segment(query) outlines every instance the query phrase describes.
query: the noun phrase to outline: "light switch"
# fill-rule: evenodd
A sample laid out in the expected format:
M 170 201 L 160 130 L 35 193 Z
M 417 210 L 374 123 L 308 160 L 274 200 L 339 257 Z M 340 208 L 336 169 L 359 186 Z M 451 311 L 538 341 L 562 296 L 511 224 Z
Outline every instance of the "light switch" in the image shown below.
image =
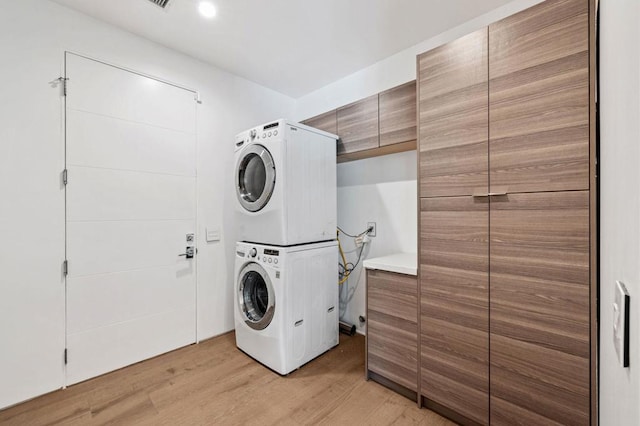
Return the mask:
M 615 297 L 613 307 L 613 339 L 618 359 L 622 367 L 629 367 L 629 310 L 630 296 L 624 284 L 616 280 Z
M 211 242 L 220 241 L 221 237 L 220 236 L 220 229 L 218 228 L 206 228 L 206 240 L 207 242 Z

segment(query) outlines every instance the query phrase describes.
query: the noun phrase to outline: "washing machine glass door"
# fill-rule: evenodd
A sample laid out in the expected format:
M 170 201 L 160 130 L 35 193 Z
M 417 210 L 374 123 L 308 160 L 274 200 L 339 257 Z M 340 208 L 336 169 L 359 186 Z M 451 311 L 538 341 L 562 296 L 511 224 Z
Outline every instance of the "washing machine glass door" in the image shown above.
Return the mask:
M 253 262 L 246 265 L 239 274 L 238 299 L 240 310 L 244 317 L 245 323 L 250 327 L 256 330 L 261 330 L 267 327 L 273 319 L 275 307 L 275 295 L 271 281 L 263 267 Z
M 237 183 L 236 187 L 237 191 L 237 196 L 240 203 L 246 210 L 253 212 L 261 210 L 268 202 L 274 190 L 276 176 L 274 160 L 268 150 L 262 145 L 254 144 L 246 148 L 242 153 L 237 165 L 236 174 Z

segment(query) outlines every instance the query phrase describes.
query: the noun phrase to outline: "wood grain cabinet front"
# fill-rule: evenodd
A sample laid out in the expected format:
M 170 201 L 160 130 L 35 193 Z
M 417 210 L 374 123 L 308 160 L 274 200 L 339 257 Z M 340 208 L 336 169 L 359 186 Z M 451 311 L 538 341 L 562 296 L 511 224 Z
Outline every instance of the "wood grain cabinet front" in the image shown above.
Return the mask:
M 589 189 L 589 3 L 585 0 L 549 0 L 489 26 L 489 53 L 490 181 L 492 186 L 504 188 L 511 192 L 533 192 Z
M 418 366 L 417 355 L 417 279 L 413 276 L 374 270 L 368 270 L 367 278 L 367 376 L 371 372 L 405 388 L 413 393 L 414 398 L 417 391 L 417 370 Z
M 315 128 L 321 130 L 328 132 L 332 134 L 337 134 L 337 113 L 336 110 L 334 110 L 327 112 L 303 121 L 301 123 Z
M 426 198 L 420 200 L 421 217 L 420 240 L 420 338 L 421 394 L 431 401 L 455 411 L 466 418 L 481 424 L 489 424 L 489 203 L 488 198 L 475 198 L 463 196 Z
M 378 102 L 378 94 L 372 96 L 342 107 L 337 110 L 337 131 L 340 138 L 338 145 L 338 154 L 344 154 L 358 151 L 379 148 L 379 125 Z
M 338 146 L 338 163 L 407 151 L 415 150 L 417 142 L 416 93 L 416 80 L 406 83 L 380 93 L 339 108 L 302 121 L 303 124 L 338 135 L 340 139 Z
M 568 191 L 513 194 L 492 198 L 490 214 L 491 231 L 490 246 L 490 359 L 491 425 L 536 424 L 588 425 L 590 420 L 590 376 L 589 195 L 589 191 Z
M 419 294 L 420 298 L 420 392 L 426 405 L 435 404 L 456 416 L 463 416 L 462 422 L 497 425 L 531 424 L 578 425 L 597 424 L 597 245 L 594 112 L 595 108 L 593 70 L 594 56 L 595 2 L 591 0 L 547 0 L 477 31 L 418 56 L 418 107 L 420 234 Z
M 390 89 L 379 94 L 380 146 L 385 146 L 417 140 L 416 113 L 416 82 L 412 81 L 400 86 Z
M 418 56 L 419 148 L 420 197 L 454 196 L 471 195 L 477 192 L 487 192 L 488 180 L 488 29 L 484 28 Z

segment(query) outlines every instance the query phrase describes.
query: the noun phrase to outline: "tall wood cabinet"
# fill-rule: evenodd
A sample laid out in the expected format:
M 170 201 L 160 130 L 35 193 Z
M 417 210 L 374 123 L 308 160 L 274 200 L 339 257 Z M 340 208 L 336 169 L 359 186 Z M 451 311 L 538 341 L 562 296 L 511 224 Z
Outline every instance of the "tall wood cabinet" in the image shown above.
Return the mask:
M 418 89 L 420 240 L 419 296 L 420 304 L 420 392 L 426 404 L 441 406 L 471 422 L 496 425 L 533 424 L 585 425 L 596 422 L 589 407 L 597 402 L 592 382 L 595 371 L 595 342 L 591 341 L 596 318 L 592 314 L 595 230 L 594 222 L 593 91 L 591 64 L 592 1 L 586 0 L 549 0 L 418 57 Z
M 420 141 L 419 151 L 420 197 L 429 197 L 471 195 L 476 191 L 487 192 L 488 180 L 488 30 L 483 29 L 421 55 L 418 60 L 419 133 Z
M 489 261 L 488 256 L 489 202 L 486 198 L 476 199 L 469 196 L 422 198 L 420 202 L 420 234 L 421 240 L 420 263 L 421 341 L 420 358 L 422 395 L 429 399 L 479 423 L 488 424 L 489 398 L 489 312 L 488 283 Z

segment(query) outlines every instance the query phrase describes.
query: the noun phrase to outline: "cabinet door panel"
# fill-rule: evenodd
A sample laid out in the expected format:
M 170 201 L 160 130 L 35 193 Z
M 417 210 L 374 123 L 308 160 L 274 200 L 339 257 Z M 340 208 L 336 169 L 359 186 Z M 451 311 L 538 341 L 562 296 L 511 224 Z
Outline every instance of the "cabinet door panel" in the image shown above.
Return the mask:
M 416 116 L 416 82 L 412 81 L 381 93 L 379 98 L 380 118 L 380 146 L 384 146 L 409 141 L 415 141 L 417 137 Z
M 367 275 L 367 300 L 368 310 L 367 345 L 368 369 L 413 391 L 417 391 L 417 282 L 415 277 L 379 271 L 369 271 Z
M 514 424 L 526 419 L 525 423 L 534 424 L 541 418 L 567 425 L 588 424 L 590 403 L 589 278 L 589 191 L 570 191 L 545 193 L 513 194 L 502 197 L 492 197 L 490 213 L 491 232 L 490 249 L 490 331 L 491 351 L 490 384 L 492 399 L 491 414 L 492 424 Z
M 485 28 L 421 55 L 418 59 L 419 94 L 420 197 L 470 195 L 477 191 L 487 192 L 488 178 L 488 30 Z
M 337 113 L 335 109 L 326 113 L 307 119 L 302 122 L 304 124 L 333 134 L 337 134 Z
M 420 252 L 421 317 L 421 392 L 424 396 L 477 422 L 488 424 L 488 340 L 488 252 L 489 200 L 485 198 L 459 197 L 421 199 Z
M 548 0 L 538 5 L 491 25 L 489 29 L 490 157 L 490 185 L 505 188 L 510 192 L 530 192 L 589 189 L 589 97 L 588 0 Z
M 379 147 L 379 125 L 378 102 L 378 95 L 375 95 L 343 107 L 337 109 L 337 128 L 340 141 L 338 144 L 338 154 L 350 153 Z

